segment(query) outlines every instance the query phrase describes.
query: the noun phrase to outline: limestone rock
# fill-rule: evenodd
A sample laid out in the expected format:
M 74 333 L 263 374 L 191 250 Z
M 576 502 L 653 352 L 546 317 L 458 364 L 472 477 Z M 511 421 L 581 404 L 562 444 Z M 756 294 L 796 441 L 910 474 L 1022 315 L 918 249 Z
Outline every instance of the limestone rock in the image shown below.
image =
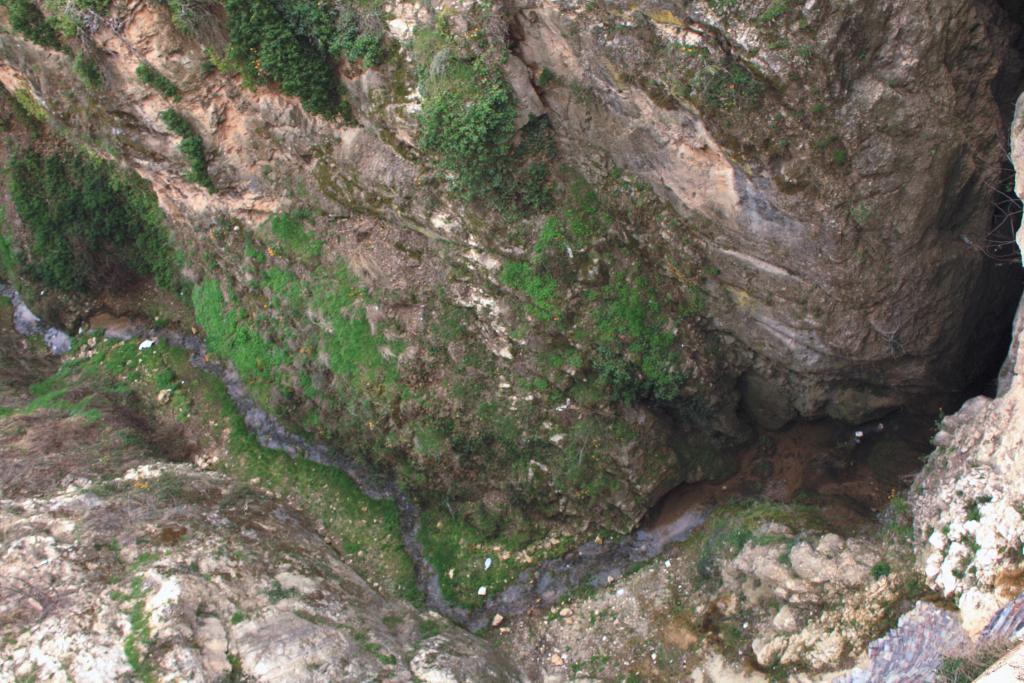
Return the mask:
M 519 681 L 519 672 L 480 640 L 451 626 L 440 626 L 441 633 L 420 644 L 417 630 L 395 630 L 381 620 L 386 613 L 416 624 L 421 618 L 408 605 L 388 601 L 370 589 L 301 516 L 281 502 L 256 493 L 235 504 L 229 496 L 234 482 L 225 476 L 183 465 L 160 464 L 139 466 L 103 484 L 112 492 L 100 497 L 89 491 L 94 484 L 87 479 L 63 493 L 0 499 L 0 582 L 22 586 L 17 595 L 0 606 L 3 640 L 0 650 L 0 678 L 60 681 L 113 681 L 133 675 L 128 650 L 159 679 L 219 682 L 234 672 L 248 680 L 270 682 L 391 680 L 440 682 Z M 170 516 L 185 533 L 173 535 L 173 545 L 140 545 Z M 156 483 L 174 479 L 188 495 L 178 500 L 145 495 Z M 1 478 L 0 491 L 9 490 Z
M 1024 384 L 1016 371 L 1024 362 L 1020 340 L 1024 330 L 1024 301 L 1014 323 L 1014 340 L 1000 376 L 999 395 L 993 399 L 982 396 L 971 399 L 955 414 L 945 419 L 934 442 L 938 445 L 911 489 L 919 562 L 931 585 L 947 595 L 957 597 L 972 631 L 978 629 L 998 607 L 1017 596 L 1023 586 L 1024 560 L 1020 550 L 1024 544 L 1024 491 L 1019 484 L 1024 474 Z M 1016 189 L 1024 192 L 1024 95 L 1018 102 L 1012 130 L 1012 159 L 1017 169 Z

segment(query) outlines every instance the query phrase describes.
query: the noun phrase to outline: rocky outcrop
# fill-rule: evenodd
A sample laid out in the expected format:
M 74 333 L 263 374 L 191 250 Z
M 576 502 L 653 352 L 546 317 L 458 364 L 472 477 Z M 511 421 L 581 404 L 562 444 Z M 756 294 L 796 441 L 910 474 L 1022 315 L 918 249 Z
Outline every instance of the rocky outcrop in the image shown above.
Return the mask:
M 155 437 L 107 415 L 92 420 L 53 409 L 30 410 L 6 400 L 0 419 L 0 560 L 0 632 L 3 636 L 0 676 L 3 680 L 108 681 L 118 680 L 279 681 L 369 680 L 473 682 L 521 680 L 516 668 L 477 638 L 448 624 L 439 614 L 419 614 L 406 603 L 382 598 L 350 566 L 306 514 L 274 495 L 235 479 L 188 465 L 134 460 L 130 444 L 154 445 Z M 4 348 L 4 362 L 15 361 L 14 343 Z
M 1024 473 L 1024 383 L 1018 377 L 1023 360 L 1020 339 L 1024 329 L 1024 309 L 1020 309 L 1014 328 L 1014 341 L 1000 376 L 999 394 L 995 399 L 982 396 L 969 400 L 958 413 L 945 419 L 934 441 L 936 448 L 914 485 L 912 498 L 920 561 L 931 585 L 957 600 L 969 632 L 978 633 L 994 612 L 1024 589 L 1024 495 L 1019 484 Z M 1024 197 L 1024 103 L 1024 96 L 1018 102 L 1012 133 L 1012 158 L 1018 170 L 1016 192 Z

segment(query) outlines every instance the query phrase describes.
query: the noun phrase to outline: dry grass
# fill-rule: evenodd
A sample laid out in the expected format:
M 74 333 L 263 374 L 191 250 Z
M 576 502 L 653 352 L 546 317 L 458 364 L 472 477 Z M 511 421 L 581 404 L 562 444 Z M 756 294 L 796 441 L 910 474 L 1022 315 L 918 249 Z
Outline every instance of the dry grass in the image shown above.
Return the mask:
M 952 656 L 944 659 L 936 674 L 935 683 L 969 683 L 977 678 L 1011 649 L 1014 644 L 1006 640 L 1000 640 L 976 645 L 959 656 Z

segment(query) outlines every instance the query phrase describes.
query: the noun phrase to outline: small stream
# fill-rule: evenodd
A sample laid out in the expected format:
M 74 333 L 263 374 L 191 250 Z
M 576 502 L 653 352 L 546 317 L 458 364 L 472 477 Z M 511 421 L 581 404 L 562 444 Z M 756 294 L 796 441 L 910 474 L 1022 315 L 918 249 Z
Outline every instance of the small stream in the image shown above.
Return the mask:
M 543 561 L 521 573 L 517 579 L 478 610 L 470 611 L 449 604 L 442 595 L 437 570 L 429 563 L 419 540 L 420 512 L 409 496 L 395 484 L 344 453 L 310 441 L 286 429 L 282 423 L 257 405 L 231 363 L 209 359 L 202 339 L 175 331 L 150 329 L 144 321 L 101 315 L 91 320 L 90 328 L 106 328 L 108 336 L 119 339 L 138 337 L 157 338 L 188 351 L 192 365 L 221 379 L 249 428 L 263 446 L 343 470 L 372 499 L 393 501 L 399 511 L 402 544 L 414 564 L 418 585 L 426 597 L 427 607 L 472 630 L 486 627 L 497 612 L 507 617 L 552 605 L 582 585 L 604 586 L 624 575 L 633 564 L 656 558 L 669 544 L 685 540 L 717 505 L 754 496 L 787 503 L 807 495 L 834 526 L 852 532 L 871 523 L 892 492 L 901 489 L 920 467 L 922 457 L 930 451 L 929 439 L 934 429 L 934 419 L 923 415 L 899 414 L 885 421 L 854 427 L 832 421 L 802 422 L 779 432 L 761 434 L 756 443 L 732 454 L 740 462 L 737 473 L 725 481 L 681 486 L 668 494 L 649 514 L 637 531 L 613 543 L 587 542 L 560 558 Z M 0 295 L 9 298 L 15 306 L 14 326 L 21 335 L 41 334 L 55 356 L 70 351 L 71 339 L 65 332 L 48 326 L 35 316 L 12 288 L 0 284 Z

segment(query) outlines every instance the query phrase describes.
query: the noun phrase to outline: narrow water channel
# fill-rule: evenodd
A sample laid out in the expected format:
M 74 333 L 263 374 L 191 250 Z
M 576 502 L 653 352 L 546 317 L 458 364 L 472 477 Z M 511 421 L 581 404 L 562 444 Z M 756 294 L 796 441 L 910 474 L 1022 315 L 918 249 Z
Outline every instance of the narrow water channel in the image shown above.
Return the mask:
M 292 432 L 256 404 L 231 364 L 210 359 L 200 338 L 170 330 L 152 330 L 145 320 L 101 314 L 90 319 L 84 329 L 106 329 L 109 336 L 120 339 L 136 336 L 156 337 L 190 352 L 191 364 L 223 381 L 247 425 L 264 446 L 344 470 L 370 498 L 393 500 L 399 511 L 403 545 L 413 561 L 428 607 L 473 630 L 485 627 L 496 612 L 508 617 L 551 605 L 585 583 L 599 588 L 619 578 L 635 563 L 656 558 L 669 544 L 684 540 L 700 526 L 715 507 L 730 501 L 759 498 L 782 502 L 805 501 L 814 505 L 833 527 L 851 534 L 873 523 L 894 493 L 906 487 L 929 451 L 939 405 L 922 406 L 915 412 L 904 411 L 865 425 L 848 425 L 828 420 L 798 423 L 777 432 L 762 432 L 753 444 L 733 454 L 739 463 L 738 472 L 724 481 L 680 486 L 662 498 L 635 532 L 613 543 L 587 542 L 560 558 L 545 561 L 523 572 L 514 582 L 473 613 L 446 603 L 441 593 L 436 570 L 429 564 L 418 538 L 420 512 L 410 498 L 391 481 L 380 476 L 342 452 L 311 442 Z M 17 316 L 32 323 L 15 326 L 21 334 L 37 334 L 60 341 L 52 350 L 66 350 L 66 335 L 36 319 L 12 289 L 0 287 L 0 294 L 15 302 Z

